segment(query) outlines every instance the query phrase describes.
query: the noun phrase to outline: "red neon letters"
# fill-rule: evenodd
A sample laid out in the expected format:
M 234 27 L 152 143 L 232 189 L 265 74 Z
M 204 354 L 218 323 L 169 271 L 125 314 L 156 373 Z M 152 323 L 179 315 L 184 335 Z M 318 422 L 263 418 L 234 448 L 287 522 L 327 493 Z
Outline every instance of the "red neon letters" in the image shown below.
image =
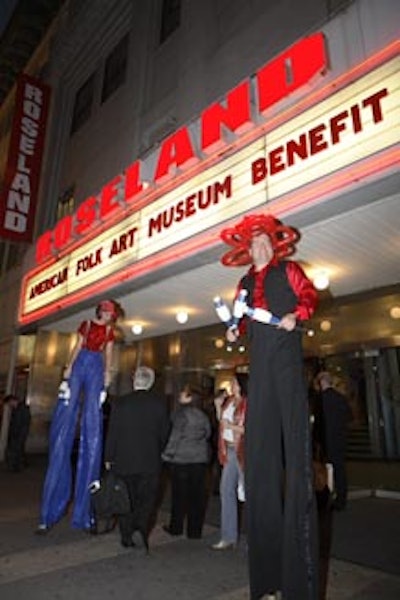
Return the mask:
M 216 102 L 202 112 L 200 119 L 200 148 L 196 147 L 188 127 L 182 127 L 162 142 L 156 161 L 153 183 L 158 185 L 175 175 L 177 170 L 185 170 L 205 156 L 214 152 L 230 142 L 229 135 L 239 135 L 249 128 L 275 104 L 310 81 L 326 69 L 327 61 L 325 52 L 323 33 L 317 33 L 298 42 L 260 69 L 253 79 L 241 83 L 227 94 L 224 104 Z M 36 261 L 40 263 L 60 251 L 75 239 L 86 234 L 92 226 L 100 220 L 105 220 L 125 204 L 131 204 L 145 189 L 141 179 L 142 162 L 138 160 L 127 168 L 123 175 L 117 175 L 112 181 L 105 185 L 98 197 L 90 197 L 81 204 L 73 217 L 67 217 L 58 222 L 53 231 L 47 231 L 39 238 L 36 248 Z M 259 106 L 252 112 L 252 85 Z

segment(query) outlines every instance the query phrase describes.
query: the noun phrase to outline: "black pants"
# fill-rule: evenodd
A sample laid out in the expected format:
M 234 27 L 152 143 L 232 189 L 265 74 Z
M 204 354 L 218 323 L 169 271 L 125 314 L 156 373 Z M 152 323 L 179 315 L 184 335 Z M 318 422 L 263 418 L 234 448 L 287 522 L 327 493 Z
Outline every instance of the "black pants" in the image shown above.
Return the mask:
M 5 452 L 5 460 L 7 468 L 11 471 L 16 472 L 21 471 L 26 465 L 26 459 L 25 448 L 27 433 L 22 431 L 20 432 L 10 432 L 7 445 Z
M 185 519 L 187 516 L 187 538 L 200 538 L 202 534 L 202 529 L 204 520 L 206 501 L 206 479 L 207 465 L 202 463 L 198 464 L 171 464 L 171 515 L 169 529 L 172 534 L 179 535 L 183 533 Z
M 121 475 L 121 478 L 126 482 L 131 500 L 132 512 L 119 516 L 119 525 L 121 537 L 121 541 L 130 542 L 134 531 L 139 530 L 143 535 L 147 543 L 149 532 L 149 526 L 156 503 L 159 483 L 159 473 L 143 474 Z
M 252 599 L 260 598 L 265 594 L 281 590 L 285 600 L 316 600 L 318 596 L 318 544 L 316 510 L 312 479 L 312 468 L 308 404 L 304 382 L 301 338 L 297 332 L 288 332 L 257 323 L 252 323 L 250 334 L 250 372 L 248 405 L 246 417 L 245 446 L 246 517 L 247 521 L 250 590 Z

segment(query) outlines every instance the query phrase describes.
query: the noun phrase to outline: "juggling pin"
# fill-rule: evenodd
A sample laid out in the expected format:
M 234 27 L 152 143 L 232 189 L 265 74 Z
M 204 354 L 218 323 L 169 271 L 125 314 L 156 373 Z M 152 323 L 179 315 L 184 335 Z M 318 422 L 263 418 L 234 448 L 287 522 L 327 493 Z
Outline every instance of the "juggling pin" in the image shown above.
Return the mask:
M 269 311 L 265 309 L 257 307 L 255 308 L 247 307 L 246 312 L 247 316 L 256 321 L 267 324 L 274 325 L 278 325 L 280 322 L 280 318 L 275 316 Z
M 233 312 L 232 321 L 230 327 L 232 329 L 237 328 L 240 321 L 246 312 L 247 308 L 246 299 L 249 292 L 245 289 L 241 289 L 235 300 L 233 307 Z
M 261 323 L 272 325 L 279 325 L 281 319 L 269 311 L 265 309 L 256 307 L 257 308 L 247 307 L 245 312 L 251 319 Z M 296 325 L 295 330 L 300 331 L 312 336 L 313 331 L 306 328 L 300 325 Z
M 231 312 L 229 308 L 220 296 L 216 296 L 213 301 L 216 312 L 221 321 L 225 324 L 228 329 L 232 323 L 232 316 Z

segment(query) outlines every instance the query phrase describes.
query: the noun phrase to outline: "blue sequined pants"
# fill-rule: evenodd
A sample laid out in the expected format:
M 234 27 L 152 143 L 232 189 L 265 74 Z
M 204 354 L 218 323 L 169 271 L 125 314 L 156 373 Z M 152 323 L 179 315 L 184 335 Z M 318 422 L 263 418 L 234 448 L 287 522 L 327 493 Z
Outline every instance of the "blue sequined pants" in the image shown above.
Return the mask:
M 71 396 L 67 404 L 59 398 L 54 412 L 50 430 L 49 447 L 49 461 L 42 496 L 40 522 L 49 527 L 61 519 L 71 498 L 72 476 L 71 455 L 77 428 L 78 417 L 80 417 L 79 451 L 74 484 L 74 494 L 72 514 L 72 526 L 81 529 L 89 529 L 93 523 L 92 510 L 91 512 L 89 486 L 91 482 L 99 478 L 101 467 L 102 443 L 102 410 L 99 399 L 104 383 L 104 368 L 102 353 L 82 349 L 75 360 L 69 381 Z

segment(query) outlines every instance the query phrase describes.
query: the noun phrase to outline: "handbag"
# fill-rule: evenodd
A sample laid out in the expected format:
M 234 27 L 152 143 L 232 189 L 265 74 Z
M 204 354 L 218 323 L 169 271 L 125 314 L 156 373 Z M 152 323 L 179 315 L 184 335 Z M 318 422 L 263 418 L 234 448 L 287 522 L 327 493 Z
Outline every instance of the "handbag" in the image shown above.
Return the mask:
M 109 518 L 115 515 L 128 514 L 131 510 L 131 501 L 126 483 L 111 470 L 107 470 L 100 480 L 92 483 L 90 487 L 92 505 L 96 518 Z
M 326 464 L 318 460 L 313 460 L 314 482 L 314 487 L 317 492 L 323 491 L 328 485 L 328 473 Z

